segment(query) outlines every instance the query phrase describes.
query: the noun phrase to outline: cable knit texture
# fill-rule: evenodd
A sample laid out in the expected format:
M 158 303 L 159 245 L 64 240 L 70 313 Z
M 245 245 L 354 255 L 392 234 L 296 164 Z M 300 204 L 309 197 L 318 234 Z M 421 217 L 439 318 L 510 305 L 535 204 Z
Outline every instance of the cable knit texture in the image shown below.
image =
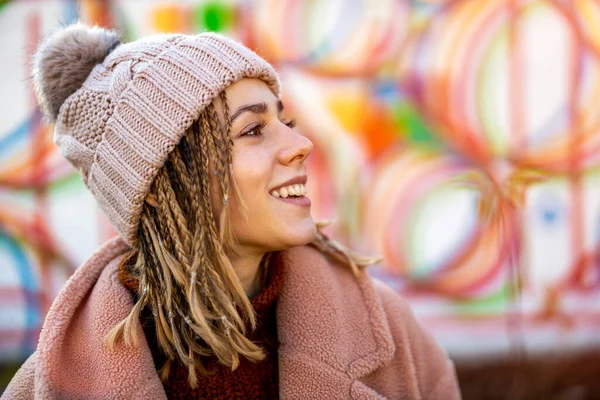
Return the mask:
M 275 95 L 279 96 L 280 89 L 278 77 L 271 65 L 240 43 L 215 33 L 204 33 L 195 36 L 178 34 L 158 35 L 120 45 L 113 31 L 77 25 L 59 30 L 40 45 L 35 56 L 34 79 L 38 101 L 50 120 L 55 121 L 54 139 L 63 154 L 78 170 L 100 206 L 118 232 L 130 246 L 135 246 L 137 229 L 144 200 L 156 175 L 177 143 L 206 106 L 226 87 L 245 77 L 258 78 L 266 82 Z M 83 83 L 81 77 L 90 71 Z M 102 61 L 100 54 L 107 55 Z
M 420 326 L 401 297 L 383 284 L 375 281 L 363 272 L 358 281 L 347 268 L 330 262 L 313 247 L 301 246 L 280 253 L 286 267 L 284 281 L 277 301 L 276 318 L 278 337 L 279 394 L 282 399 L 402 399 L 452 400 L 460 397 L 453 365 L 445 353 Z M 116 352 L 109 352 L 102 342 L 105 334 L 133 308 L 132 295 L 118 280 L 118 264 L 127 245 L 118 237 L 108 243 L 76 272 L 61 291 L 46 319 L 37 350 L 19 370 L 3 395 L 2 399 L 166 399 L 166 393 L 156 371 L 151 352 L 140 325 L 140 346 L 136 348 L 119 347 Z
M 225 366 L 219 364 L 215 356 L 204 360 L 205 367 L 211 371 L 210 375 L 203 376 L 199 374 L 199 383 L 197 389 L 192 389 L 188 383 L 187 369 L 180 364 L 176 364 L 169 378 L 164 384 L 165 391 L 169 399 L 234 399 L 255 400 L 278 399 L 278 369 L 277 350 L 278 346 L 275 310 L 276 302 L 283 284 L 285 266 L 278 255 L 274 253 L 270 259 L 268 268 L 266 285 L 258 296 L 251 299 L 251 303 L 257 315 L 257 328 L 253 331 L 247 326 L 250 339 L 254 342 L 260 344 L 266 354 L 266 358 L 258 363 L 252 363 L 245 358 L 241 358 L 239 367 L 234 371 Z M 144 310 L 142 317 L 142 325 L 157 368 L 161 367 L 165 359 L 158 347 L 154 325 L 150 310 Z M 120 264 L 118 274 L 119 281 L 136 297 L 138 292 L 138 279 L 131 274 L 126 266 Z

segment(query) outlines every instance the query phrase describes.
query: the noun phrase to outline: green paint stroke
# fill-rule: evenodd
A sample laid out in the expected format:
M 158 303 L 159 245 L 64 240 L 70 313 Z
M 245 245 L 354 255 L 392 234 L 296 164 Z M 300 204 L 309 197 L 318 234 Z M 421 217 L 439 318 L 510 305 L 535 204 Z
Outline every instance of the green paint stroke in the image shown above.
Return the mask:
M 5 6 L 11 1 L 9 0 L 0 0 L 0 11 L 2 11 Z
M 490 313 L 505 311 L 509 303 L 510 291 L 507 283 L 496 292 L 488 296 L 467 300 L 457 300 L 454 304 L 459 314 L 466 316 L 486 315 Z
M 139 38 L 139 33 L 134 29 L 134 24 L 127 16 L 125 11 L 120 7 L 114 7 L 112 12 L 116 24 L 119 28 L 119 32 L 123 42 L 125 43 L 133 41 Z
M 62 194 L 66 192 L 71 192 L 80 190 L 82 191 L 86 189 L 86 188 L 80 176 L 77 171 L 73 171 L 73 173 L 64 176 L 52 182 L 51 186 L 51 190 L 53 194 Z
M 405 139 L 414 144 L 436 147 L 439 145 L 437 140 L 417 111 L 408 102 L 395 102 L 390 106 L 393 114 L 394 124 L 399 128 L 400 132 L 404 132 Z
M 219 1 L 208 1 L 197 5 L 193 11 L 194 28 L 198 31 L 206 30 L 216 32 L 224 31 L 233 25 L 235 13 L 235 7 L 230 3 L 226 3 Z
M 477 72 L 476 105 L 481 121 L 483 132 L 489 143 L 493 149 L 495 154 L 502 156 L 506 156 L 510 149 L 510 143 L 505 131 L 507 125 L 503 128 L 499 119 L 503 116 L 498 112 L 498 101 L 508 100 L 503 97 L 501 87 L 508 85 L 507 79 L 509 79 L 507 74 L 508 56 L 508 28 L 506 27 L 498 31 L 486 51 L 482 64 Z M 505 95 L 510 96 L 508 92 Z

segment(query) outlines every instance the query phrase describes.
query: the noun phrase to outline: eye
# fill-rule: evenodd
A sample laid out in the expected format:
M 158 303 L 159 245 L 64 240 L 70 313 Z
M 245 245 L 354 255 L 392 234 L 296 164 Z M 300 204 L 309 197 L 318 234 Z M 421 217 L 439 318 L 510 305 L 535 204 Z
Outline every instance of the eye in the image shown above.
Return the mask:
M 256 125 L 255 125 L 250 129 L 240 135 L 240 137 L 243 136 L 255 137 L 260 136 L 262 135 L 262 131 L 265 127 L 265 123 L 263 122 Z

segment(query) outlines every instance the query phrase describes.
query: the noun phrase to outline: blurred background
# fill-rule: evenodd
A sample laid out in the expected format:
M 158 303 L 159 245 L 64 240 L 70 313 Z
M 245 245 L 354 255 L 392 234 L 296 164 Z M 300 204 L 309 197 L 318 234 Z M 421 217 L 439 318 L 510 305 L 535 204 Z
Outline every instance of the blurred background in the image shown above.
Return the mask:
M 308 188 L 316 218 L 334 220 L 329 231 L 335 238 L 363 253 L 383 255 L 385 262 L 369 270 L 407 298 L 417 316 L 456 362 L 464 399 L 600 399 L 600 19 L 600 2 L 596 0 L 193 0 L 180 1 L 120 0 L 0 1 L 0 363 L 0 392 L 34 348 L 46 313 L 66 278 L 114 233 L 74 169 L 62 157 L 52 141 L 52 128 L 44 125 L 32 91 L 30 73 L 31 56 L 39 40 L 57 27 L 77 20 L 118 29 L 126 41 L 155 33 L 218 31 L 238 39 L 270 61 L 282 75 L 285 108 L 316 146 L 311 158 Z

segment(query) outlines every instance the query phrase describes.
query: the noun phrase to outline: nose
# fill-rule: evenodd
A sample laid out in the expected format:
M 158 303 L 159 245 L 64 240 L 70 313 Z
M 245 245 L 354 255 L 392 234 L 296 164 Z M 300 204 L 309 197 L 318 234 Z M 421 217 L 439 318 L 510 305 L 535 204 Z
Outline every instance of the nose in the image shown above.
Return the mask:
M 301 164 L 310 154 L 314 148 L 312 141 L 291 128 L 287 128 L 287 133 L 284 137 L 284 144 L 279 154 L 280 162 L 285 165 L 296 163 Z

